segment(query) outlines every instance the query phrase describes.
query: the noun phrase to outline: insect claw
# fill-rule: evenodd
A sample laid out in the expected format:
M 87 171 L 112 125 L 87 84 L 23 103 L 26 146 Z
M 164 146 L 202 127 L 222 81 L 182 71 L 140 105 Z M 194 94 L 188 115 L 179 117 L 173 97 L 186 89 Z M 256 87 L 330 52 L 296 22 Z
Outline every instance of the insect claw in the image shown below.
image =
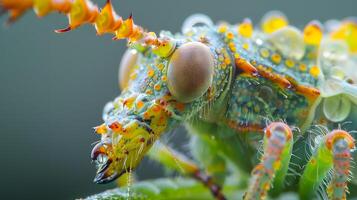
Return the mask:
M 53 32 L 57 33 L 64 33 L 72 30 L 73 29 L 69 26 L 66 28 L 62 29 L 58 29 Z
M 103 173 L 98 173 L 95 177 L 93 181 L 94 183 L 99 184 L 105 184 L 113 181 L 125 172 L 120 173 L 120 174 L 116 172 L 114 174 L 110 175 L 108 173 L 102 172 Z
M 107 170 L 110 165 L 112 162 L 111 158 L 110 160 L 109 158 L 103 165 L 102 163 L 98 169 L 97 173 L 102 173 L 106 170 Z
M 103 155 L 107 156 L 107 151 L 110 147 L 111 149 L 111 144 L 103 143 L 104 142 L 100 142 L 96 144 L 93 148 L 91 154 L 91 159 L 94 161 L 98 159 L 99 155 Z

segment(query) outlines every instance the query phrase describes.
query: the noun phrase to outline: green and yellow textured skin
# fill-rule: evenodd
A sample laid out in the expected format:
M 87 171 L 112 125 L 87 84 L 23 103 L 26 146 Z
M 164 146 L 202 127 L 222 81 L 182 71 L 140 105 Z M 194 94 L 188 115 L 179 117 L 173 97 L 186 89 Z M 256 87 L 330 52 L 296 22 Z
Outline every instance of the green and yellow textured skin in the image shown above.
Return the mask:
M 103 124 L 96 127 L 96 132 L 101 135 L 101 140 L 93 149 L 91 156 L 98 166 L 95 183 L 106 183 L 134 170 L 148 151 L 150 157 L 166 166 L 194 179 L 171 180 L 165 179 L 131 185 L 131 195 L 120 189 L 106 192 L 88 199 L 243 199 L 247 200 L 273 198 L 288 192 L 299 195 L 300 199 L 312 199 L 317 197 L 340 200 L 357 197 L 356 179 L 351 175 L 354 140 L 350 133 L 339 129 L 338 124 L 345 120 L 357 102 L 357 77 L 348 66 L 356 67 L 357 35 L 357 22 L 351 19 L 339 22 L 339 27 L 324 34 L 320 25 L 315 21 L 306 26 L 303 33 L 296 28 L 288 25 L 287 19 L 281 13 L 271 13 L 263 18 L 262 29 L 254 30 L 249 19 L 236 26 L 225 24 L 214 25 L 204 16 L 195 16 L 184 25 L 183 33 L 174 34 L 163 31 L 159 37 L 134 24 L 132 18 L 124 20 L 115 13 L 109 0 L 102 11 L 87 0 L 38 1 L 34 0 L 0 0 L 0 7 L 10 12 L 11 22 L 28 9 L 35 8 L 37 15 L 43 16 L 55 10 L 68 15 L 69 27 L 56 32 L 66 32 L 84 24 L 94 24 L 99 34 L 114 33 L 116 39 L 128 39 L 129 49 L 121 62 L 120 79 L 121 94 L 105 106 L 103 114 Z M 164 146 L 155 143 L 164 133 L 172 130 L 180 124 L 185 124 L 192 138 L 190 145 L 194 161 Z M 194 23 L 202 23 L 206 25 L 195 27 Z M 339 59 L 342 54 L 348 59 Z

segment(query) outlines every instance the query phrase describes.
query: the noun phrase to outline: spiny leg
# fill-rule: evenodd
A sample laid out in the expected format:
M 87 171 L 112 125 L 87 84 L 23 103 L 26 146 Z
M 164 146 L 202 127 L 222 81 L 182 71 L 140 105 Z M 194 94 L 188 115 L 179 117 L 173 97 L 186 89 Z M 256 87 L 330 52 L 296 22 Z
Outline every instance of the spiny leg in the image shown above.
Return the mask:
M 282 189 L 283 185 L 284 179 L 288 169 L 288 165 L 290 160 L 293 143 L 293 137 L 291 129 L 286 124 L 279 122 L 274 122 L 269 125 L 266 129 L 264 139 L 264 153 L 259 164 L 253 169 L 248 190 L 244 197 L 244 200 L 252 200 L 265 199 L 269 190 L 272 184 L 275 188 L 277 190 Z M 277 177 L 274 181 L 275 175 Z
M 311 199 L 322 182 L 327 176 L 332 168 L 332 179 L 327 190 L 328 195 L 330 200 L 342 200 L 346 199 L 347 185 L 350 167 L 351 157 L 351 150 L 355 147 L 354 140 L 350 134 L 342 130 L 335 130 L 324 136 L 317 148 L 315 152 L 314 152 L 305 168 L 304 172 L 300 180 L 299 187 L 299 191 L 301 199 Z
M 149 152 L 149 156 L 150 158 L 159 162 L 165 166 L 169 168 L 179 172 L 184 175 L 192 177 L 200 182 L 206 186 L 211 192 L 214 197 L 218 200 L 224 200 L 226 199 L 221 190 L 221 187 L 214 183 L 213 179 L 209 176 L 202 172 L 196 164 L 191 160 L 184 155 L 174 150 L 169 147 L 157 142 Z
M 334 171 L 332 180 L 328 186 L 328 190 L 329 198 L 334 200 L 341 199 L 346 199 L 346 193 L 348 189 L 347 185 L 350 167 L 351 153 L 346 140 L 341 139 L 336 142 L 336 143 L 333 148 L 333 157 L 334 155 L 333 165 Z

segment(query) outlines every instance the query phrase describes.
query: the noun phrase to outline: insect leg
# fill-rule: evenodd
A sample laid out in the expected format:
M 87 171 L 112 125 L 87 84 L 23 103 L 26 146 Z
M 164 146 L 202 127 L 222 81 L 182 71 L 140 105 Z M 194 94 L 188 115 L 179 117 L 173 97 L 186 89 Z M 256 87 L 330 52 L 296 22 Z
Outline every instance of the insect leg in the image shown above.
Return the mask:
M 226 199 L 221 191 L 221 187 L 214 183 L 213 179 L 200 170 L 198 166 L 191 160 L 184 155 L 174 150 L 169 147 L 157 142 L 148 154 L 150 158 L 159 162 L 164 165 L 164 166 L 179 172 L 186 176 L 190 176 L 197 180 L 207 187 L 211 192 L 214 197 L 218 200 L 224 200 Z
M 227 170 L 226 161 L 217 151 L 215 147 L 204 139 L 204 138 L 197 135 L 193 135 L 191 138 L 190 144 L 190 148 L 193 155 L 195 159 L 199 162 L 201 167 L 204 168 L 207 173 L 211 175 L 214 181 L 215 182 L 221 185 L 223 185 L 227 174 Z
M 346 195 L 348 178 L 350 171 L 351 153 L 351 149 L 355 148 L 354 140 L 350 134 L 342 130 L 335 130 L 325 136 L 324 136 L 315 152 L 314 152 L 305 168 L 304 172 L 300 180 L 299 191 L 301 199 L 311 199 L 318 188 L 324 179 L 331 170 L 332 174 L 332 179 L 328 187 L 328 191 L 329 199 L 338 200 L 346 199 Z
M 264 140 L 264 153 L 261 158 L 261 162 L 253 169 L 252 174 L 249 185 L 248 190 L 244 196 L 244 200 L 248 200 L 265 199 L 269 190 L 272 184 L 277 187 L 274 189 L 281 189 L 288 169 L 288 165 L 290 160 L 293 143 L 293 137 L 291 129 L 286 124 L 279 122 L 272 123 L 266 128 Z

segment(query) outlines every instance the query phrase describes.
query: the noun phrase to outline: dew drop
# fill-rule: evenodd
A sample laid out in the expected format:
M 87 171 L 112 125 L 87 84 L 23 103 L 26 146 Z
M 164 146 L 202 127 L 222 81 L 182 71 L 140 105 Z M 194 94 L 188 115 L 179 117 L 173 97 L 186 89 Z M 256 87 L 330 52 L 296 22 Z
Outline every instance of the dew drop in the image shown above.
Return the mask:
M 338 122 L 342 121 L 347 118 L 351 111 L 351 103 L 350 99 L 343 95 L 340 95 L 331 97 L 325 99 L 323 105 L 323 110 L 325 115 L 329 120 L 334 122 Z

